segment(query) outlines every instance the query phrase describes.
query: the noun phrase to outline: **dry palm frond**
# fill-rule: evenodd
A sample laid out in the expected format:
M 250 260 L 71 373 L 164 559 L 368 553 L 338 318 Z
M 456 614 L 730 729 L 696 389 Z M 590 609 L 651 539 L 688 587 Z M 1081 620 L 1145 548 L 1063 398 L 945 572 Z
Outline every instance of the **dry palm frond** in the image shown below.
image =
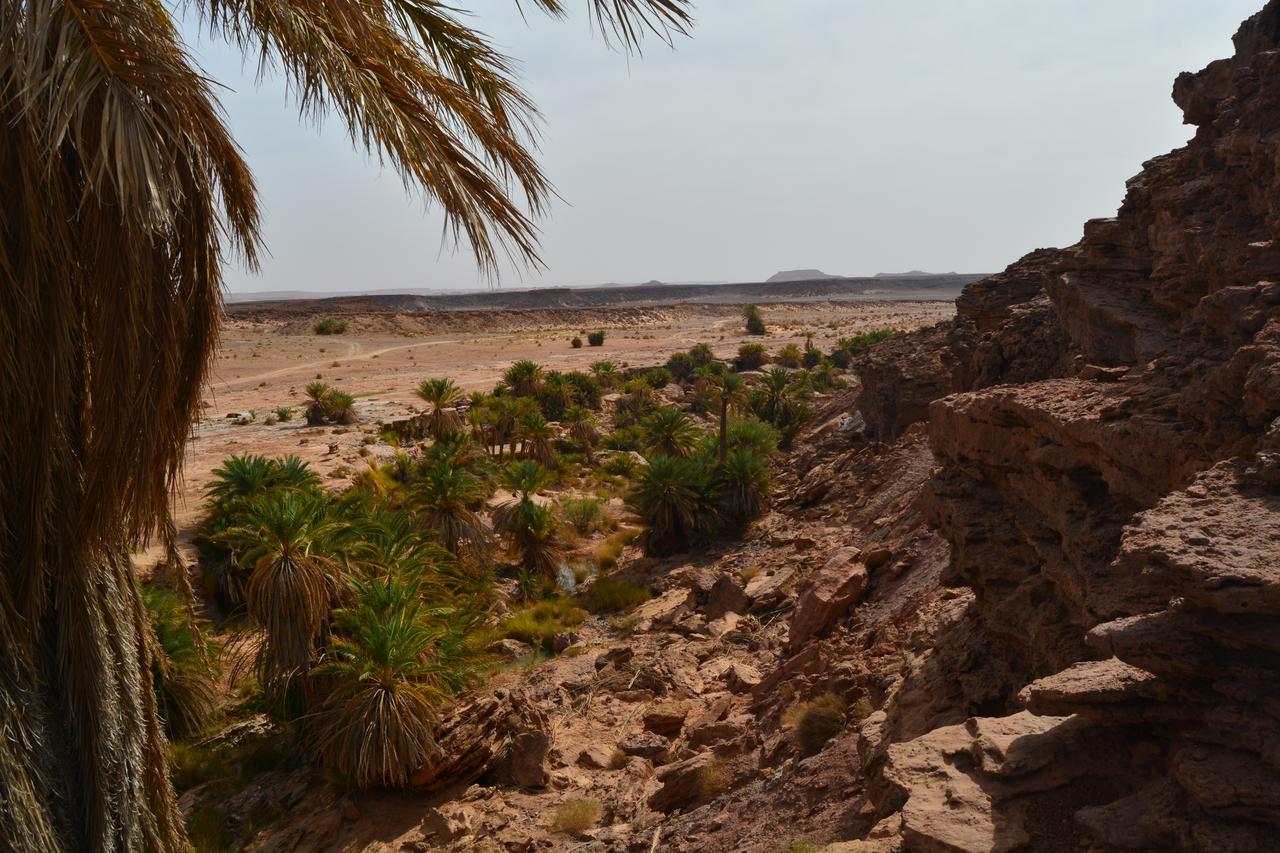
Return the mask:
M 615 38 L 628 50 L 638 50 L 643 36 L 646 30 L 669 42 L 672 36 L 685 33 L 692 21 L 690 0 L 590 0 L 589 8 L 596 26 L 606 39 Z M 554 15 L 563 15 L 566 11 L 564 0 L 526 0 Z

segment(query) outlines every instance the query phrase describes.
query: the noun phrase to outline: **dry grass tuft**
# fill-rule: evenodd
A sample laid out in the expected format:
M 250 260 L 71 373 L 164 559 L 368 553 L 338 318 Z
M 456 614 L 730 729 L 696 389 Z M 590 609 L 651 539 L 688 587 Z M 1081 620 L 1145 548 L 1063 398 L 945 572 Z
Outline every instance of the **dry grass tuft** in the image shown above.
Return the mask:
M 703 800 L 713 800 L 730 789 L 733 779 L 733 773 L 732 768 L 728 762 L 718 757 L 714 757 L 698 771 L 698 786 Z
M 552 821 L 551 827 L 554 831 L 574 835 L 578 835 L 596 825 L 602 815 L 602 809 L 600 803 L 593 799 L 571 799 L 562 804 L 555 812 Z
M 846 705 L 840 697 L 830 693 L 824 693 L 808 702 L 795 706 L 784 715 L 783 723 L 793 728 L 795 741 L 802 755 L 808 757 L 821 751 L 825 745 L 843 729 L 846 721 Z

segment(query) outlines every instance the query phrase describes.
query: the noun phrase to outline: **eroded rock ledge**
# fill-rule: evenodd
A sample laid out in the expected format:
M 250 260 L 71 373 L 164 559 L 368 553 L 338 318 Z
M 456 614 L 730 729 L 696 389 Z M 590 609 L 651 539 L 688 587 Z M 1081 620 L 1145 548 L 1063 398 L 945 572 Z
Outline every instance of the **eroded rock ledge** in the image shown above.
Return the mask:
M 887 441 L 924 420 L 939 469 L 925 489 L 921 509 L 951 549 L 945 582 L 973 590 L 974 602 L 948 636 L 979 643 L 1006 667 L 1003 680 L 982 680 L 984 716 L 918 733 L 885 727 L 921 694 L 910 672 L 865 725 L 863 757 L 884 823 L 855 849 L 978 850 L 1040 848 L 1266 850 L 1280 837 L 1280 255 L 1280 4 L 1273 0 L 1236 33 L 1236 55 L 1176 80 L 1173 97 L 1197 132 L 1188 146 L 1144 164 L 1116 218 L 1089 222 L 1077 246 L 1033 252 L 1001 274 L 967 287 L 956 320 L 885 344 L 861 364 L 860 408 L 873 434 Z M 957 708 L 974 698 L 959 687 Z

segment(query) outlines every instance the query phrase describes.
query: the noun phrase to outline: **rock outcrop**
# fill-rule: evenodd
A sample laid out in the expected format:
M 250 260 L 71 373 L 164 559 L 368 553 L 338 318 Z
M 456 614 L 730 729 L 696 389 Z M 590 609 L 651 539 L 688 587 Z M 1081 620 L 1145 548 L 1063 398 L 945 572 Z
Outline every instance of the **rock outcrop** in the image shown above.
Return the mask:
M 889 440 L 924 419 L 939 469 L 925 490 L 920 508 L 951 549 L 945 583 L 971 588 L 975 597 L 951 633 L 1003 662 L 1003 677 L 982 681 L 984 715 L 921 734 L 887 726 L 921 695 L 910 672 L 863 728 L 874 743 L 862 750 L 882 814 L 897 813 L 897 837 L 910 849 L 983 850 L 1054 846 L 1147 850 L 1266 850 L 1280 835 L 1280 455 L 1280 2 L 1273 0 L 1236 33 L 1235 56 L 1178 78 L 1173 97 L 1197 132 L 1186 147 L 1150 161 L 1132 181 L 1117 218 L 1091 221 L 1075 247 L 1034 252 L 1003 273 L 965 288 L 956 320 L 878 347 L 861 365 L 860 408 L 874 435 Z M 956 673 L 955 708 L 977 701 Z M 934 667 L 929 689 L 945 695 Z

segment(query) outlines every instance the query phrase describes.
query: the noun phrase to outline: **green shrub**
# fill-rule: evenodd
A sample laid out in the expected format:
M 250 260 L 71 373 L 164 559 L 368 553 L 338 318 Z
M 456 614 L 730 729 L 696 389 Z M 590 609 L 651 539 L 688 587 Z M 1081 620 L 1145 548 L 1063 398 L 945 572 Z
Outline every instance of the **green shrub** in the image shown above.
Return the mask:
M 603 346 L 606 336 L 605 330 L 599 330 L 588 333 L 587 338 L 588 342 L 591 347 L 599 347 Z
M 735 368 L 740 371 L 757 370 L 767 362 L 767 353 L 763 344 L 755 343 L 744 343 L 739 348 Z
M 274 410 L 275 417 L 281 422 L 285 422 L 290 421 L 293 415 L 293 409 L 290 407 L 279 407 Z
M 603 502 L 598 498 L 588 496 L 584 497 L 566 499 L 560 505 L 560 512 L 565 521 L 569 524 L 581 535 L 585 536 L 599 529 L 604 519 Z
M 800 349 L 796 344 L 787 344 L 779 350 L 774 359 L 776 363 L 782 366 L 795 369 L 801 367 L 803 358 L 803 354 Z
M 502 623 L 502 631 L 506 637 L 517 640 L 552 653 L 556 635 L 577 627 L 586 619 L 587 613 L 570 598 L 551 598 L 537 603 L 531 607 L 516 612 Z
M 355 422 L 354 396 L 332 388 L 322 381 L 313 381 L 306 386 L 305 391 L 308 401 L 304 412 L 309 425 L 336 424 L 348 425 Z
M 660 367 L 649 370 L 644 374 L 644 378 L 653 389 L 660 389 L 665 387 L 673 381 L 674 377 L 672 373 L 665 367 Z
M 583 346 L 583 341 L 581 337 L 576 336 L 571 339 L 571 347 L 575 349 L 582 348 Z
M 747 333 L 751 335 L 765 335 L 767 330 L 764 322 L 762 313 L 757 305 L 752 304 L 746 306 L 743 310 L 743 315 Z
M 346 321 L 329 318 L 323 318 L 315 323 L 312 328 L 313 332 L 317 335 L 340 335 L 346 332 L 348 325 Z
M 617 428 L 603 437 L 601 445 L 604 449 L 622 452 L 639 451 L 644 445 L 644 432 L 637 424 L 624 427 Z M 623 472 L 610 472 L 614 473 L 625 473 Z
M 689 352 L 678 352 L 670 356 L 665 366 L 666 370 L 678 381 L 683 382 L 689 379 L 697 366 Z
M 601 575 L 593 582 L 586 596 L 586 605 L 588 610 L 593 613 L 627 611 L 648 600 L 650 596 L 650 590 L 624 580 Z

